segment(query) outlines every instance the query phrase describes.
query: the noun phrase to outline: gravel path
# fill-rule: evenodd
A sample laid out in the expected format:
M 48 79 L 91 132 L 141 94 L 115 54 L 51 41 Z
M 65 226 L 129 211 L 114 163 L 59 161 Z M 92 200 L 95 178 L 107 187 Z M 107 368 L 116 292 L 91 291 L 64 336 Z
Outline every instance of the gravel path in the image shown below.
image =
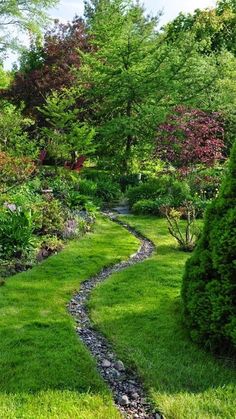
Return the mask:
M 126 261 L 117 264 L 112 267 L 103 269 L 99 274 L 87 280 L 81 284 L 80 290 L 72 299 L 68 307 L 77 324 L 76 330 L 79 336 L 88 348 L 96 360 L 99 372 L 108 384 L 113 394 L 114 400 L 123 417 L 128 418 L 138 418 L 161 419 L 161 415 L 154 411 L 151 405 L 146 398 L 144 389 L 135 372 L 126 367 L 122 361 L 117 357 L 108 341 L 98 332 L 94 329 L 89 317 L 89 313 L 87 309 L 87 302 L 94 287 L 108 278 L 113 274 L 142 261 L 150 257 L 154 249 L 153 243 L 144 237 L 129 226 L 121 221 L 117 220 L 115 215 L 111 213 L 105 214 L 112 220 L 123 226 L 132 234 L 140 240 L 140 249 Z

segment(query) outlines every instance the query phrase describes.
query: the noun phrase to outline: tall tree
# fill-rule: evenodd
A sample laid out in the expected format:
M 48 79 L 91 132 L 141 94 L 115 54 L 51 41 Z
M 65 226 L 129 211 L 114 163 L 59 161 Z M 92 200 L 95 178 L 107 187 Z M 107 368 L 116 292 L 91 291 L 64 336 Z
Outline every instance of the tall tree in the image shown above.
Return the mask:
M 53 28 L 46 33 L 43 46 L 34 44 L 21 55 L 20 68 L 16 73 L 13 81 L 6 95 L 11 100 L 17 105 L 23 100 L 25 104 L 25 112 L 41 120 L 42 116 L 38 111 L 38 107 L 44 104 L 47 96 L 53 91 L 57 91 L 72 86 L 75 82 L 75 76 L 72 70 L 80 67 L 81 62 L 81 58 L 77 52 L 78 48 L 83 51 L 90 51 L 89 41 L 83 20 L 79 18 L 75 18 L 71 23 L 63 24 L 56 22 Z
M 192 14 L 185 14 L 181 12 L 173 21 L 166 25 L 165 29 L 168 33 L 168 37 L 174 41 L 184 33 L 189 34 L 189 33 L 193 34 L 196 41 L 200 46 L 199 50 L 201 53 L 208 54 L 212 51 L 216 53 L 222 50 L 227 50 L 235 55 L 236 53 L 236 4 L 235 0 L 219 0 L 215 8 L 205 9 L 198 9 Z
M 94 47 L 93 55 L 81 53 L 83 64 L 82 68 L 78 73 L 78 81 L 84 85 L 86 98 L 92 102 L 91 118 L 97 127 L 100 156 L 109 158 L 109 163 L 116 162 L 122 171 L 127 171 L 132 158 L 139 153 L 139 157 L 150 151 L 155 133 L 156 124 L 170 107 L 182 103 L 190 102 L 203 95 L 204 89 L 211 84 L 216 77 L 219 70 L 214 56 L 202 56 L 198 53 L 194 37 L 182 35 L 175 44 L 168 42 L 168 37 L 165 32 L 158 33 L 156 29 L 158 18 L 153 18 L 146 17 L 143 8 L 136 3 L 126 0 L 102 0 L 98 2 L 92 2 L 95 6 L 89 20 L 89 29 Z

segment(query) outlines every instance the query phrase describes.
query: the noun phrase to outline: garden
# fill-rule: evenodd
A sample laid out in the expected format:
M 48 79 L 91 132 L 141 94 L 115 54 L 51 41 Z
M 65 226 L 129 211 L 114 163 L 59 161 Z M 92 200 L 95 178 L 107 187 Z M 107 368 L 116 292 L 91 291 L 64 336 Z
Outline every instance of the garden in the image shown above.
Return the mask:
M 0 367 L 0 418 L 49 418 L 110 419 L 114 418 L 191 419 L 235 418 L 236 380 L 236 135 L 235 127 L 236 91 L 236 5 L 234 0 L 218 0 L 214 6 L 178 16 L 164 25 L 160 25 L 161 14 L 150 16 L 140 4 L 129 0 L 92 0 L 84 2 L 84 15 L 67 22 L 50 19 L 50 8 L 59 2 L 51 0 L 24 0 L 18 3 L 8 0 L 0 5 Z M 3 66 L 10 51 L 18 51 L 18 61 L 9 71 Z M 16 27 L 23 37 L 30 33 L 30 44 L 26 47 L 13 35 Z

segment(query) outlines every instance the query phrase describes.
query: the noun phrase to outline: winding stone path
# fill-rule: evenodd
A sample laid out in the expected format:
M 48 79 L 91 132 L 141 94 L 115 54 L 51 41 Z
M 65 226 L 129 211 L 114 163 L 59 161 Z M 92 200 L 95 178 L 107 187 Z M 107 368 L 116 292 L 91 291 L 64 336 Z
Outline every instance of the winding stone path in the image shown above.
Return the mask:
M 126 367 L 117 357 L 108 341 L 98 332 L 94 329 L 90 320 L 88 311 L 86 306 L 91 292 L 97 284 L 102 282 L 113 274 L 142 261 L 150 257 L 154 249 L 153 243 L 129 226 L 121 221 L 117 220 L 115 215 L 111 213 L 105 214 L 112 220 L 123 226 L 132 234 L 140 240 L 140 249 L 126 261 L 117 264 L 112 267 L 105 268 L 97 275 L 90 278 L 81 284 L 80 290 L 72 299 L 68 307 L 77 324 L 76 330 L 79 336 L 88 348 L 96 360 L 99 372 L 108 384 L 113 394 L 114 400 L 123 417 L 131 419 L 136 418 L 161 419 L 161 415 L 154 411 L 151 405 L 146 398 L 144 389 L 135 372 Z

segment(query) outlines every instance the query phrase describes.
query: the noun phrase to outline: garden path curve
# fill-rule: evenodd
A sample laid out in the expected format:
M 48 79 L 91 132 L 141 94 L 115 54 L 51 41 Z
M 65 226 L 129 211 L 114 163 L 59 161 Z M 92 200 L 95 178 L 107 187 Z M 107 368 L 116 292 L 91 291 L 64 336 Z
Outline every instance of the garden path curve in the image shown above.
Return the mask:
M 115 403 L 124 418 L 133 418 L 160 419 L 162 416 L 155 411 L 145 396 L 145 391 L 135 372 L 126 367 L 117 357 L 108 341 L 98 331 L 94 329 L 89 317 L 89 313 L 87 307 L 87 302 L 91 292 L 97 284 L 102 282 L 108 278 L 113 274 L 142 261 L 150 257 L 155 247 L 153 243 L 135 230 L 125 223 L 117 219 L 113 213 L 106 213 L 105 215 L 128 230 L 132 234 L 140 240 L 140 247 L 136 253 L 127 260 L 114 265 L 113 267 L 104 268 L 100 273 L 95 276 L 90 278 L 81 284 L 80 291 L 75 294 L 68 307 L 77 324 L 76 331 L 96 360 L 98 369 L 100 373 L 111 389 Z

